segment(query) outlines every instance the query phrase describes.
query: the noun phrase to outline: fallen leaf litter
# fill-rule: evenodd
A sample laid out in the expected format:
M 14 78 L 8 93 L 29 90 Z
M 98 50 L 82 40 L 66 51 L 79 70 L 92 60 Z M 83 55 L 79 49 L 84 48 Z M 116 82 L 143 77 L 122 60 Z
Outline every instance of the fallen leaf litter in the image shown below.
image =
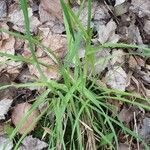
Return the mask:
M 114 6 L 107 5 L 96 1 L 93 2 L 91 27 L 92 26 L 97 34 L 92 40 L 93 45 L 109 43 L 117 43 L 124 42 L 130 44 L 135 44 L 142 45 L 149 48 L 150 32 L 150 0 L 131 0 L 131 4 L 128 0 L 117 0 Z M 146 98 L 150 98 L 150 63 L 146 59 L 146 57 L 134 56 L 127 56 L 128 52 L 131 52 L 139 54 L 143 52 L 141 49 L 135 49 L 131 51 L 126 51 L 122 49 L 115 49 L 103 49 L 95 54 L 94 75 L 97 74 L 99 75 L 105 71 L 105 75 L 100 79 L 107 87 L 118 90 L 136 93 Z M 63 61 L 67 53 L 67 42 L 63 20 L 63 16 L 59 0 L 42 0 L 38 5 L 35 1 L 29 2 L 28 11 L 30 23 L 30 33 L 39 37 L 41 43 L 46 46 L 49 47 L 56 56 Z M 11 75 L 11 78 L 9 84 L 19 80 L 20 83 L 26 83 L 34 81 L 41 77 L 33 64 L 26 64 L 13 60 L 11 61 L 4 55 L 0 57 L 0 73 L 1 77 L 6 72 Z M 18 0 L 13 3 L 8 2 L 4 0 L 0 0 L 0 28 L 9 30 L 13 30 L 20 33 L 24 33 L 24 22 L 22 10 L 19 7 Z M 14 56 L 20 54 L 28 59 L 32 56 L 29 47 L 28 43 L 16 38 L 4 32 L 0 32 L 0 53 L 8 54 Z M 43 48 L 34 46 L 34 48 L 38 61 L 46 63 L 49 67 L 41 66 L 42 71 L 47 79 L 52 79 L 57 81 L 61 79 L 61 77 L 58 64 L 46 54 Z M 11 89 L 0 92 L 0 119 L 5 121 L 7 114 L 11 108 L 15 95 L 12 95 Z M 47 143 L 44 142 L 29 135 L 24 140 L 20 148 L 23 150 L 31 149 L 33 147 L 38 150 L 47 147 Z M 146 140 L 150 137 L 149 126 L 149 117 L 145 117 L 142 123 L 138 125 L 138 131 L 142 138 Z M 31 106 L 31 104 L 25 103 L 21 103 L 14 107 L 12 115 L 12 122 L 16 127 L 24 112 L 18 113 L 18 107 L 23 107 L 26 105 Z M 133 120 L 133 116 L 125 117 L 129 112 L 131 108 L 127 109 L 125 106 L 119 113 L 120 119 L 128 124 Z M 85 27 L 87 26 L 87 18 L 88 10 L 87 4 L 82 11 L 79 17 Z M 0 150 L 4 145 L 1 144 L 4 143 L 9 139 L 4 135 L 0 135 Z M 85 50 L 82 46 L 79 53 L 81 59 L 85 57 Z M 26 129 L 23 129 L 23 127 L 27 128 L 26 124 L 30 123 L 30 118 L 19 131 L 22 135 Z M 119 144 L 120 149 L 127 149 L 128 147 L 124 142 Z M 77 4 L 71 9 L 75 12 L 80 8 Z M 12 140 L 6 149 L 11 150 L 13 146 Z M 4 85 L 9 83 L 0 80 L 0 84 Z M 37 109 L 34 117 L 38 116 L 39 113 Z M 89 71 L 92 71 L 91 66 L 89 66 Z M 138 19 L 142 19 L 139 24 Z M 30 140 L 34 142 L 30 144 Z M 38 147 L 34 147 L 34 143 Z M 34 14 L 38 11 L 38 14 Z M 118 20 L 120 21 L 118 25 Z

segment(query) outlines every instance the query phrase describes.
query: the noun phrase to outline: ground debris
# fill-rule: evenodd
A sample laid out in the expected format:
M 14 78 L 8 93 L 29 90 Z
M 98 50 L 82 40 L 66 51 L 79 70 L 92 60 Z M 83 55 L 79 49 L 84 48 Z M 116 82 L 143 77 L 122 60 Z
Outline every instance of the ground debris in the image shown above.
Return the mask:
M 36 138 L 33 138 L 32 135 L 30 135 L 26 137 L 25 138 L 22 142 L 22 144 L 19 149 L 22 150 L 32 150 L 30 149 L 35 150 L 42 150 L 43 148 L 47 148 L 48 146 L 48 144 L 43 141 L 40 140 Z
M 0 3 L 0 20 L 4 20 L 2 19 L 7 16 L 7 7 L 6 0 L 1 0 Z
M 12 99 L 4 99 L 0 100 L 0 120 L 5 119 L 5 115 L 6 115 L 9 109 L 10 108 L 13 101 Z
M 9 138 L 8 138 L 4 135 L 2 136 L 0 136 L 0 150 L 3 150 L 4 148 L 8 150 L 12 150 L 13 146 L 13 141 L 10 141 Z
M 141 0 L 143 1 L 139 0 L 132 0 L 132 1 L 131 5 L 130 10 L 137 14 L 140 18 L 147 16 L 150 17 L 150 1 L 148 0 Z
M 9 12 L 9 18 L 10 18 L 9 20 L 12 24 L 13 22 L 13 29 L 15 29 L 17 31 L 21 32 L 25 32 L 25 28 L 24 23 L 23 13 L 21 9 L 17 8 L 20 6 L 16 6 L 15 8 L 10 11 L 12 12 Z M 33 15 L 32 9 L 30 8 L 28 8 L 28 14 L 30 22 L 30 30 L 31 32 L 35 32 L 37 31 L 37 27 L 40 25 L 40 21 L 34 16 Z
M 65 104 L 68 111 L 64 110 L 62 126 L 65 138 L 70 134 L 70 130 L 66 132 L 66 127 L 70 126 L 68 115 L 67 113 L 70 108 L 70 102 L 71 102 L 71 109 L 73 103 L 77 104 L 75 99 L 79 96 L 81 86 L 74 90 L 74 84 L 81 75 L 88 82 L 86 87 L 99 97 L 105 97 L 98 103 L 102 103 L 100 113 L 104 113 L 116 121 L 120 121 L 125 127 L 139 134 L 148 144 L 150 137 L 149 115 L 145 116 L 150 111 L 141 106 L 149 107 L 150 91 L 150 61 L 149 57 L 150 39 L 150 0 L 93 0 L 92 3 L 90 29 L 87 29 L 88 14 L 88 3 L 86 0 L 82 8 L 82 0 L 64 0 L 71 11 L 66 12 L 61 9 L 61 0 L 29 0 L 27 3 L 30 28 L 30 32 L 32 36 L 32 45 L 28 40 L 25 32 L 24 15 L 21 9 L 19 0 L 0 0 L 0 89 L 0 119 L 0 150 L 8 140 L 8 133 L 4 131 L 4 124 L 8 123 L 17 126 L 27 110 L 31 108 L 33 103 L 37 101 L 37 97 L 45 92 L 52 85 L 51 91 L 46 98 L 46 102 L 39 105 L 34 114 L 31 113 L 23 125 L 19 130 L 16 139 L 21 136 L 41 112 L 42 114 L 49 106 L 54 108 L 45 115 L 48 117 L 48 126 L 41 125 L 43 136 L 40 132 L 40 137 L 34 136 L 39 125 L 34 124 L 29 135 L 23 140 L 19 148 L 22 150 L 38 150 L 47 149 L 48 145 L 45 141 L 47 141 L 47 132 L 52 137 L 53 127 L 59 118 L 55 112 L 55 104 L 58 107 Z M 107 145 L 109 142 L 115 144 L 114 137 L 108 141 L 106 136 L 113 135 L 107 127 L 108 120 L 101 118 L 101 121 L 104 126 L 99 125 L 96 112 L 100 106 L 90 105 L 95 101 L 93 100 L 85 107 L 91 106 L 93 113 L 90 117 L 93 117 L 93 123 L 87 118 L 82 122 L 83 115 L 78 119 L 81 124 L 81 130 L 83 134 L 80 138 L 83 138 L 86 149 L 97 149 L 97 143 L 101 140 L 106 144 L 104 149 L 112 149 Z M 140 149 L 143 145 L 135 138 L 113 124 L 118 140 L 118 150 Z M 58 136 L 55 147 L 61 149 L 63 146 Z M 71 97 L 73 101 L 65 102 L 61 102 L 61 97 Z M 106 133 L 102 132 L 100 136 L 98 135 L 99 127 L 106 129 Z M 7 148 L 11 150 L 15 141 L 10 141 Z M 39 65 L 38 66 L 31 51 L 31 44 Z M 7 29 L 16 36 L 8 34 Z M 19 86 L 20 84 L 24 88 L 13 88 Z M 2 89 L 9 85 L 13 86 L 8 88 Z M 73 18 L 72 12 L 77 18 Z M 74 113 L 74 106 L 71 115 Z M 86 93 L 92 98 L 90 93 Z M 93 129 L 93 124 L 97 126 Z M 41 120 L 46 118 L 44 115 Z M 75 37 L 72 36 L 72 30 Z M 74 95 L 73 99 L 70 95 Z M 125 98 L 128 101 L 124 102 Z M 34 86 L 28 86 L 35 84 Z
M 146 117 L 143 119 L 143 123 L 141 124 L 139 124 L 138 128 L 138 132 L 141 137 L 148 143 L 150 142 L 150 118 Z
M 22 104 L 18 104 L 17 107 L 16 105 L 12 113 L 11 120 L 12 118 L 12 123 L 16 126 L 17 126 L 29 110 L 30 109 L 32 105 L 28 103 L 20 103 Z M 39 113 L 39 112 L 37 109 L 35 110 L 29 115 L 28 115 L 26 120 L 19 129 L 18 132 L 21 134 L 23 134 L 27 132 L 27 131 L 29 132 L 33 130 L 34 130 L 34 129 L 36 125 L 36 123 L 33 123 L 33 119 L 34 120 L 38 117 Z
M 114 67 L 108 71 L 105 77 L 105 81 L 107 85 L 114 89 L 118 90 L 125 91 L 126 87 L 127 87 L 126 83 L 127 79 L 127 75 L 125 71 L 120 67 L 118 66 L 116 66 Z
M 120 38 L 119 35 L 116 34 L 115 31 L 117 27 L 116 23 L 112 20 L 111 20 L 105 25 L 100 25 L 97 30 L 98 32 L 98 41 L 102 44 L 107 43 L 105 42 L 112 43 L 116 43 L 118 42 Z

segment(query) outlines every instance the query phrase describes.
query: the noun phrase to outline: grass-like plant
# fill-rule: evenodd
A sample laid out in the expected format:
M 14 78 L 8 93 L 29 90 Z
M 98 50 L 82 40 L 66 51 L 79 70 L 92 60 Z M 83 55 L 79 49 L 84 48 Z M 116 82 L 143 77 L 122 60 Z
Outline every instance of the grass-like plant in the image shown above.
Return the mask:
M 150 49 L 135 45 L 125 44 L 114 44 L 108 43 L 97 46 L 91 45 L 92 31 L 90 26 L 91 18 L 91 14 L 92 0 L 88 0 L 88 18 L 87 27 L 84 27 L 79 19 L 80 9 L 78 14 L 75 14 L 64 0 L 60 0 L 64 16 L 64 22 L 66 31 L 68 51 L 63 63 L 53 54 L 51 50 L 43 45 L 30 34 L 30 25 L 27 8 L 27 0 L 20 0 L 20 5 L 24 15 L 24 19 L 25 31 L 24 35 L 2 29 L 0 31 L 8 33 L 13 36 L 28 41 L 32 55 L 32 58 L 26 58 L 20 55 L 15 56 L 10 54 L 0 52 L 0 56 L 4 56 L 13 61 L 19 61 L 35 65 L 41 77 L 36 82 L 28 83 L 6 85 L 0 87 L 0 90 L 12 87 L 20 88 L 37 87 L 46 87 L 47 90 L 35 100 L 32 107 L 20 122 L 18 126 L 14 130 L 10 136 L 10 140 L 14 139 L 18 130 L 26 119 L 32 112 L 35 109 L 42 103 L 46 102 L 49 104 L 47 108 L 36 120 L 33 120 L 33 124 L 41 119 L 41 117 L 52 112 L 54 115 L 54 123 L 50 125 L 51 132 L 49 136 L 49 150 L 58 149 L 69 149 L 74 150 L 93 149 L 118 149 L 118 132 L 120 129 L 124 135 L 129 135 L 140 142 L 142 142 L 148 150 L 148 145 L 146 145 L 139 135 L 125 126 L 119 119 L 116 113 L 115 117 L 111 116 L 111 112 L 115 113 L 114 107 L 113 107 L 106 101 L 109 99 L 116 101 L 120 101 L 137 107 L 141 107 L 147 110 L 150 110 L 149 106 L 144 104 L 150 100 L 133 94 L 105 88 L 97 83 L 97 79 L 95 76 L 91 77 L 88 73 L 88 65 L 94 66 L 95 61 L 94 56 L 96 52 L 101 50 L 104 48 L 138 48 L 143 49 L 143 56 L 149 56 Z M 34 45 L 41 47 L 47 54 L 50 58 L 54 59 L 58 66 L 63 82 L 59 82 L 47 79 L 41 69 L 41 67 L 45 62 L 39 62 L 35 54 Z M 78 52 L 81 42 L 84 42 L 85 54 L 84 62 L 79 59 Z M 26 133 L 22 135 L 15 145 L 14 150 L 17 150 L 21 142 L 28 133 L 27 131 Z M 73 74 L 70 74 L 70 63 L 74 63 L 74 69 Z M 81 10 L 84 5 L 85 0 L 83 0 L 81 4 Z M 52 97 L 48 97 L 51 92 Z M 140 99 L 140 101 L 135 101 Z

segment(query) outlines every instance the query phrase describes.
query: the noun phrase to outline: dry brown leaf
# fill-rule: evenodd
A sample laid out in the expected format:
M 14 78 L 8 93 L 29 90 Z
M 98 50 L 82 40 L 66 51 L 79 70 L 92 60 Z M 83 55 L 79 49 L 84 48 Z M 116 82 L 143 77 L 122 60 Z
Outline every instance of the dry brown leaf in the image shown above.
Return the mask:
M 138 112 L 138 109 L 133 107 L 128 108 L 124 107 L 120 112 L 119 115 L 119 119 L 123 122 L 125 122 L 128 126 L 129 124 L 129 123 L 134 117 L 134 112 L 135 112 L 137 116 Z
M 21 82 L 22 83 L 33 82 L 35 80 L 34 76 L 31 75 L 28 68 L 24 69 L 23 69 L 17 77 L 17 80 Z
M 108 99 L 108 103 L 114 107 L 113 112 L 112 110 L 112 115 L 115 116 L 116 116 L 117 113 L 120 109 L 123 104 L 123 102 L 116 100 L 112 99 Z
M 67 51 L 67 41 L 66 37 L 62 36 L 64 35 L 55 34 L 51 34 L 50 30 L 48 28 L 44 29 L 46 28 L 40 28 L 41 31 L 39 37 L 40 35 L 41 41 L 41 43 L 45 46 L 49 48 L 50 48 L 55 55 L 59 58 L 63 58 L 65 55 Z M 24 51 L 22 55 L 26 57 L 31 57 L 31 52 L 28 45 L 30 45 L 26 42 L 25 41 L 24 47 Z M 36 55 L 38 58 L 45 57 L 47 56 L 43 49 L 39 47 L 38 46 L 36 53 Z
M 2 70 L 2 69 L 6 71 L 7 71 L 8 74 L 11 74 L 11 77 L 14 77 L 11 79 L 14 79 L 17 75 L 18 77 L 18 73 L 19 74 L 21 69 L 23 65 L 23 64 L 24 63 L 20 62 L 11 61 L 9 62 L 8 63 L 1 66 L 0 65 L 0 70 Z
M 39 61 L 44 63 L 48 66 L 50 67 L 42 66 L 41 67 L 43 74 L 48 78 L 46 79 L 50 79 L 59 80 L 60 79 L 60 75 L 59 73 L 58 66 L 54 64 L 54 62 L 48 57 L 41 57 L 43 58 L 38 58 L 38 62 Z M 29 70 L 32 76 L 33 75 L 37 77 L 40 78 L 40 75 L 38 71 L 35 67 L 35 66 L 30 64 L 28 65 L 29 69 Z
M 129 68 L 133 70 L 134 69 L 136 68 L 138 64 L 136 60 L 133 56 L 130 56 L 128 61 L 129 67 Z
M 1 48 L 3 41 L 9 38 L 9 34 L 4 32 L 0 32 L 0 48 Z M 0 24 L 0 28 L 8 30 L 9 28 L 7 24 L 2 22 Z
M 17 53 L 22 54 L 23 48 L 25 42 L 24 39 L 15 38 L 17 39 L 15 39 L 15 43 L 14 47 Z
M 15 50 L 14 47 L 15 41 L 14 37 L 10 36 L 8 39 L 4 40 L 3 41 L 3 42 L 0 48 L 0 52 L 1 52 L 14 55 L 15 54 Z M 4 56 L 5 57 L 0 57 L 0 62 L 6 61 L 8 58 Z
M 0 83 L 3 87 L 5 85 L 11 84 L 10 76 L 9 75 L 5 73 L 1 73 L 0 76 Z M 5 88 L 7 89 L 0 90 L 0 100 L 3 100 L 5 97 L 6 99 L 12 97 L 11 94 L 11 92 L 9 88 Z
M 65 37 L 61 35 L 57 34 L 49 34 L 49 35 L 45 37 L 44 35 L 43 37 L 42 44 L 51 49 L 54 54 L 59 58 L 63 58 L 65 56 L 67 48 L 67 41 Z M 37 51 L 37 55 L 38 57 L 42 57 L 42 50 L 39 48 Z
M 25 57 L 30 58 L 32 55 L 29 45 L 29 44 L 26 40 L 23 47 L 23 51 L 22 55 Z M 33 47 L 35 50 L 35 45 Z
M 63 21 L 63 15 L 61 7 L 60 0 L 41 0 L 40 6 L 39 7 L 40 21 L 43 22 L 51 20 L 51 18 L 52 16 L 54 20 L 56 18 L 59 19 L 62 23 Z
M 136 60 L 138 64 L 138 66 L 142 67 L 145 67 L 145 60 L 139 57 L 135 57 Z M 136 67 L 138 68 L 140 67 Z
M 41 3 L 39 7 L 40 22 L 44 24 L 45 25 L 43 25 L 40 27 L 38 28 L 46 28 L 44 29 L 48 28 L 48 31 L 49 29 L 52 33 L 56 34 L 60 34 L 64 32 L 65 30 L 64 26 L 62 21 L 58 20 L 55 16 L 53 16 L 46 11 L 41 5 Z
M 16 105 L 12 113 L 11 118 L 14 125 L 17 126 L 20 122 L 22 119 L 27 113 L 31 107 L 32 105 L 28 103 L 20 103 L 22 104 L 18 104 L 17 107 Z M 34 120 L 38 117 L 39 113 L 39 112 L 37 109 L 35 110 L 30 114 L 22 125 L 19 129 L 18 131 L 21 135 L 22 134 L 26 133 L 26 131 L 30 132 L 30 131 L 34 130 L 34 129 L 36 125 L 36 123 L 33 123 L 33 119 Z
M 51 49 L 52 51 L 57 57 L 62 58 L 65 56 L 67 48 L 67 41 L 66 37 L 62 36 L 64 35 L 57 34 L 53 34 L 50 29 L 50 28 L 43 26 L 44 27 L 40 27 L 39 30 L 39 35 L 41 39 L 41 43 L 45 46 Z M 42 55 L 46 53 L 44 52 L 43 52 L 41 48 L 38 48 L 37 51 L 37 57 L 45 57 Z

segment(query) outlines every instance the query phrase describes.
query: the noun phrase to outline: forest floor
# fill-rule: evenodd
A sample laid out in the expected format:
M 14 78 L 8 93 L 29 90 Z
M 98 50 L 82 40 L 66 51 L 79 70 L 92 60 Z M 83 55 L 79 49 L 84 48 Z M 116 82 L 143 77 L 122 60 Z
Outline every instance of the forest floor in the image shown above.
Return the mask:
M 79 0 L 69 2 L 64 0 L 0 0 L 0 150 L 6 149 L 7 150 L 36 150 L 49 149 L 66 150 L 64 149 L 78 150 L 82 149 L 89 150 L 106 150 L 110 149 L 127 150 L 142 150 L 149 149 L 150 143 L 150 0 Z

